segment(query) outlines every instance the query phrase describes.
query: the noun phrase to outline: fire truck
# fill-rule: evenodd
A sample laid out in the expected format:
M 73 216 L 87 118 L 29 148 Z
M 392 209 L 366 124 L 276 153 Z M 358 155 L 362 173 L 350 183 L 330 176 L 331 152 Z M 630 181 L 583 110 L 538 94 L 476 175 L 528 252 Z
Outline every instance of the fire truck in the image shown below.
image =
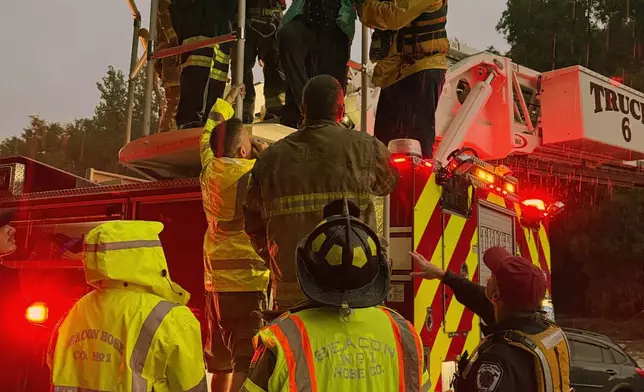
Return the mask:
M 386 303 L 412 322 L 421 335 L 434 391 L 448 391 L 459 355 L 475 348 L 481 338 L 480 319 L 457 301 L 449 288 L 439 282 L 413 279 L 408 275 L 414 269 L 408 251 L 415 250 L 435 264 L 484 286 L 491 273 L 481 261 L 484 250 L 499 245 L 534 262 L 543 272 L 550 286 L 550 252 L 547 220 L 564 207 L 557 200 L 522 196 L 521 185 L 509 167 L 497 163 L 509 157 L 526 157 L 544 162 L 581 163 L 601 167 L 609 163 L 632 175 L 634 169 L 622 162 L 644 159 L 644 95 L 580 66 L 542 73 L 525 68 L 503 57 L 454 44 L 449 54 L 451 62 L 437 112 L 437 142 L 435 158 L 421 159 L 417 142 L 399 139 L 388 146 L 401 175 L 399 184 L 390 196 L 376 200 L 379 232 L 388 244 L 388 255 L 392 263 L 393 279 Z M 164 223 L 161 239 L 173 279 L 193 294 L 189 305 L 201 320 L 204 306 L 202 243 L 206 226 L 198 178 L 200 171 L 198 144 L 201 128 L 148 135 L 125 144 L 119 154 L 120 162 L 140 175 L 144 180 L 113 176 L 105 186 L 23 157 L 0 159 L 0 204 L 15 209 L 18 251 L 2 260 L 1 284 L 8 295 L 3 297 L 16 342 L 32 348 L 20 353 L 41 354 L 48 333 L 31 334 L 27 331 L 49 331 L 76 299 L 88 292 L 82 272 L 82 240 L 85 233 L 102 222 L 121 219 L 151 220 Z M 378 89 L 369 84 L 371 65 L 365 59 L 362 64 L 350 63 L 352 79 L 347 100 L 347 121 L 354 124 L 357 131 L 372 132 Z M 133 55 L 132 71 L 143 68 L 146 59 L 155 59 L 242 36 L 233 34 L 144 55 L 138 63 Z M 248 127 L 253 137 L 272 143 L 296 131 L 278 124 L 255 123 Z M 363 39 L 363 59 L 367 58 L 366 43 Z M 135 32 L 133 40 L 134 56 L 138 37 Z M 152 19 L 149 37 L 155 36 Z M 146 93 L 149 100 L 152 89 L 150 84 Z M 150 41 L 144 50 L 155 47 Z M 146 68 L 152 72 L 151 60 Z

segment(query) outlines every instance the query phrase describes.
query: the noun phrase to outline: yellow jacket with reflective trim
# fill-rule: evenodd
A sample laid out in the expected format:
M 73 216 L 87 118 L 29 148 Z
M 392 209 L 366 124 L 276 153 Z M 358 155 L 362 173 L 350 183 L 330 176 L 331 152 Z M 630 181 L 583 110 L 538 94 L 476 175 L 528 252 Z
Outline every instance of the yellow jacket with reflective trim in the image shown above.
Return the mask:
M 164 227 L 160 222 L 115 221 L 98 226 L 86 236 L 85 270 L 88 283 L 98 289 L 81 298 L 59 323 L 54 331 L 47 356 L 47 362 L 51 370 L 54 391 L 117 391 L 121 392 L 178 391 L 207 391 L 202 349 L 200 324 L 186 304 L 190 295 L 171 280 L 158 235 Z
M 256 392 L 293 392 L 306 390 L 312 392 L 337 391 L 366 392 L 424 392 L 430 390 L 431 384 L 424 362 L 421 339 L 411 324 L 391 309 L 380 307 L 353 309 L 348 317 L 343 317 L 336 308 L 324 307 L 285 314 L 260 331 L 257 343 L 263 345 L 275 355 L 276 363 L 267 385 L 257 385 L 250 376 L 241 391 Z
M 236 292 L 263 291 L 267 289 L 270 273 L 261 257 L 256 253 L 248 235 L 244 232 L 243 213 L 243 205 L 248 187 L 250 172 L 256 160 L 239 158 L 215 158 L 209 142 L 212 133 L 222 122 L 231 118 L 234 113 L 232 106 L 226 101 L 219 99 L 213 107 L 201 137 L 200 144 L 202 171 L 200 179 L 204 209 L 208 223 L 208 228 L 204 240 L 205 285 L 207 290 L 221 292 Z
M 411 75 L 424 70 L 433 69 L 447 69 L 446 53 L 449 49 L 449 43 L 444 28 L 436 33 L 436 38 L 424 41 L 419 40 L 417 51 L 428 53 L 428 55 L 409 63 L 403 59 L 403 55 L 408 55 L 412 53 L 412 45 L 403 45 L 400 49 L 397 44 L 398 34 L 402 34 L 401 29 L 410 26 L 412 22 L 424 13 L 433 13 L 439 11 L 443 6 L 447 6 L 447 0 L 365 0 L 361 8 L 360 19 L 366 25 L 381 30 L 390 30 L 396 32 L 388 56 L 376 64 L 372 78 L 374 85 L 381 87 L 387 87 Z M 445 23 L 444 17 L 434 20 L 438 23 Z M 434 22 L 418 22 L 422 25 Z

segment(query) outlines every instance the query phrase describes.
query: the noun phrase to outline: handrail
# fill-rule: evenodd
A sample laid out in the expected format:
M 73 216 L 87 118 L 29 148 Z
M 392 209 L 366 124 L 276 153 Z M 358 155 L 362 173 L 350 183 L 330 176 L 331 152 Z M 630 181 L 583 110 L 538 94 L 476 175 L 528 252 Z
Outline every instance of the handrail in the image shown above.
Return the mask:
M 127 0 L 129 7 L 132 13 L 133 18 L 136 20 L 136 19 L 141 20 L 141 15 L 136 4 L 134 0 Z
M 158 9 L 159 0 L 151 0 L 150 11 L 150 24 L 148 37 L 147 54 L 148 62 L 146 72 L 146 85 L 144 97 L 145 107 L 144 105 L 143 135 L 146 136 L 150 134 L 151 120 L 152 93 L 154 73 L 154 62 L 151 57 L 156 49 L 157 21 Z
M 236 33 L 230 33 L 223 35 L 219 36 L 205 39 L 193 42 L 156 51 L 151 57 L 151 59 L 156 60 L 184 53 L 190 51 L 218 44 L 229 42 L 236 40 Z
M 136 66 L 138 51 L 139 34 L 141 23 L 141 15 L 136 5 L 134 0 L 128 0 L 129 7 L 132 13 L 133 21 L 133 34 L 131 50 L 130 67 L 130 77 L 128 81 L 127 109 L 126 122 L 126 128 L 124 138 L 125 145 L 131 141 L 131 131 L 133 115 L 134 95 L 134 82 L 131 76 Z
M 246 0 L 238 0 L 237 31 L 226 34 L 156 51 L 155 44 L 157 25 L 157 18 L 152 16 L 158 15 L 158 0 L 152 0 L 150 8 L 150 25 L 147 43 L 148 49 L 141 60 L 137 63 L 135 55 L 131 65 L 130 77 L 133 78 L 143 66 L 147 59 L 147 83 L 145 91 L 144 123 L 143 136 L 150 135 L 151 111 L 151 98 L 153 83 L 154 69 L 153 65 L 154 61 L 206 47 L 228 42 L 237 41 L 236 64 L 233 73 L 233 81 L 235 82 L 243 80 L 243 73 L 245 30 L 245 14 Z M 368 27 L 363 26 L 362 49 L 361 64 L 350 59 L 348 63 L 349 67 L 362 73 L 361 129 L 367 132 L 367 124 L 368 80 L 367 76 L 368 52 Z M 241 118 L 243 105 L 240 95 L 236 104 L 236 116 Z M 126 134 L 126 143 L 130 142 L 131 119 L 130 117 Z M 133 0 L 128 0 L 133 14 L 139 13 Z M 128 113 L 130 113 L 132 104 L 128 103 Z

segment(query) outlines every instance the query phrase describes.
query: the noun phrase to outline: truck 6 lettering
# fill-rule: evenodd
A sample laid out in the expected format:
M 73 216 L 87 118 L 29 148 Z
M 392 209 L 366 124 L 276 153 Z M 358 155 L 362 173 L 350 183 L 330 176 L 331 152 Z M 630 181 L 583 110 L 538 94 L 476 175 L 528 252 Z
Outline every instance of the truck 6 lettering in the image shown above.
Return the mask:
M 630 126 L 630 119 L 637 121 L 641 121 L 644 125 L 644 117 L 642 112 L 644 104 L 630 97 L 606 87 L 601 86 L 590 81 L 590 93 L 594 99 L 594 113 L 599 113 L 605 111 L 620 112 L 625 115 L 621 122 L 621 130 L 623 138 L 626 142 L 630 142 L 632 138 L 632 132 Z

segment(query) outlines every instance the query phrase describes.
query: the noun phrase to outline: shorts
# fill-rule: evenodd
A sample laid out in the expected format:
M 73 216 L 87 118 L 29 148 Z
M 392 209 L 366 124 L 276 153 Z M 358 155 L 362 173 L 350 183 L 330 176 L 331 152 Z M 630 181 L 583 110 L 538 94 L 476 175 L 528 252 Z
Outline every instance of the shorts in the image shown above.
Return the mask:
M 261 318 L 253 314 L 254 310 L 266 310 L 266 294 L 262 292 L 240 292 L 220 293 L 206 292 L 206 307 L 205 311 L 209 329 L 204 349 L 207 368 L 210 373 L 248 372 L 251 361 L 254 354 L 253 339 L 263 325 Z

